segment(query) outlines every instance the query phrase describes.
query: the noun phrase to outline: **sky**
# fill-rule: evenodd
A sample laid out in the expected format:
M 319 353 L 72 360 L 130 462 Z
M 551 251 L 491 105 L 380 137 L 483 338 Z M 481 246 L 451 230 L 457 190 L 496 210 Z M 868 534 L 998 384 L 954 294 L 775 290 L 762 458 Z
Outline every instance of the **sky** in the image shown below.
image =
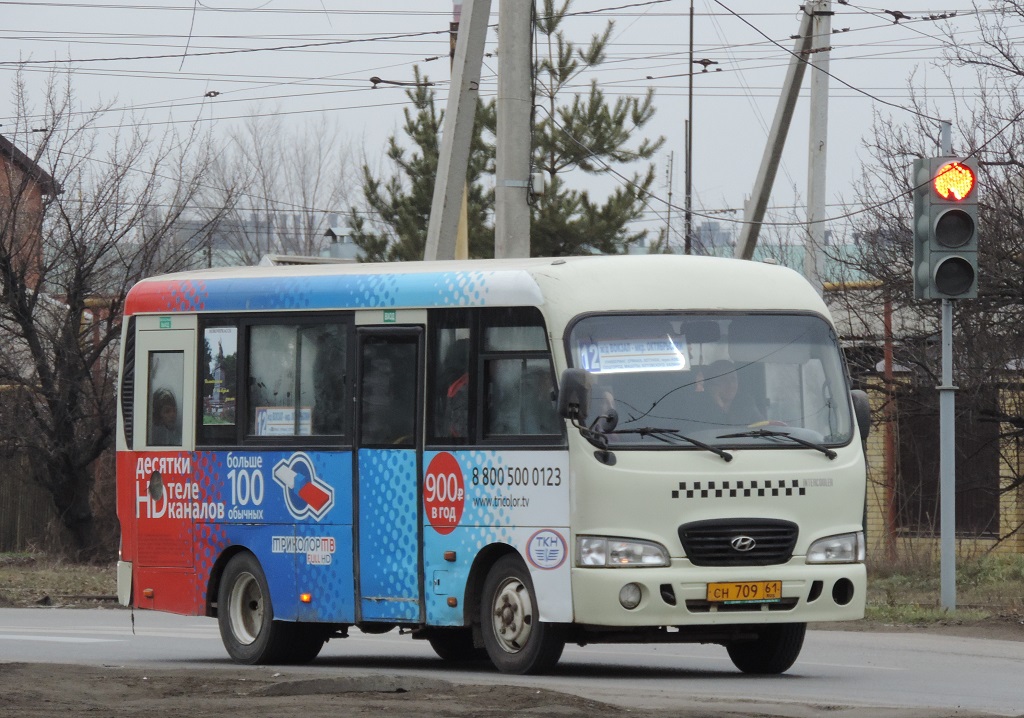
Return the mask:
M 411 80 L 416 65 L 437 82 L 438 99 L 447 99 L 449 24 L 453 0 L 183 0 L 1 1 L 4 22 L 0 34 L 0 83 L 8 93 L 20 65 L 31 90 L 41 88 L 50 69 L 73 67 L 75 91 L 85 105 L 102 98 L 131 113 L 132 120 L 157 128 L 198 122 L 222 136 L 254 113 L 275 114 L 296 125 L 327 117 L 337 121 L 351 146 L 373 164 L 382 156 L 388 136 L 399 131 L 407 99 L 400 85 L 371 86 L 370 76 L 401 82 Z M 697 222 L 739 220 L 759 165 L 800 19 L 799 3 L 774 0 L 694 0 L 694 59 L 714 62 L 693 78 L 693 205 Z M 861 141 L 869 135 L 874 113 L 910 123 L 908 82 L 947 112 L 953 100 L 942 72 L 946 30 L 966 42 L 977 42 L 977 17 L 969 0 L 902 0 L 891 8 L 911 17 L 896 23 L 892 11 L 852 2 L 834 6 L 827 178 L 828 216 L 841 216 L 856 199 L 853 187 L 868 158 Z M 658 179 L 641 226 L 656 231 L 666 225 L 669 191 L 676 208 L 683 206 L 685 123 L 687 119 L 689 71 L 689 0 L 575 0 L 563 27 L 569 39 L 583 44 L 610 20 L 615 23 L 606 63 L 578 78 L 581 92 L 595 79 L 610 98 L 655 90 L 656 115 L 647 131 L 667 139 L 656 160 Z M 771 216 L 785 222 L 803 215 L 802 198 L 807 195 L 808 81 L 806 77 L 773 195 Z M 496 92 L 497 57 L 485 57 L 480 93 L 486 99 Z M 969 74 L 954 76 L 970 102 L 978 99 Z M 573 178 L 600 193 L 618 179 Z M 672 241 L 681 244 L 680 211 L 673 209 Z M 11 102 L 0 105 L 0 123 L 10 123 Z M 497 29 L 488 34 L 487 53 L 496 51 Z M 496 26 L 499 0 L 492 0 L 491 23 Z M 952 19 L 930 20 L 923 16 L 954 13 Z

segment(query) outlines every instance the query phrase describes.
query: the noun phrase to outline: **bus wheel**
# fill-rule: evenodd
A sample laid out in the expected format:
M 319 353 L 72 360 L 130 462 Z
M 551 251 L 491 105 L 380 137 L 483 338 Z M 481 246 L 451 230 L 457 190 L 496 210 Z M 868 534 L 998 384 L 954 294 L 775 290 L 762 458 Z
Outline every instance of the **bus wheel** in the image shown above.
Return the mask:
M 727 644 L 726 648 L 731 660 L 737 668 L 745 673 L 758 674 L 781 674 L 790 668 L 796 661 L 802 648 L 806 630 L 806 623 L 767 625 L 758 629 L 758 639 L 751 641 L 739 641 Z
M 321 651 L 326 641 L 326 634 L 322 627 L 308 624 L 277 623 L 278 630 L 284 630 L 286 637 L 286 646 L 278 662 L 298 665 L 308 663 L 317 657 Z
M 262 664 L 276 662 L 284 653 L 286 627 L 274 621 L 269 589 L 265 575 L 256 558 L 251 553 L 241 553 L 232 558 L 225 569 L 218 592 L 218 620 L 222 641 L 230 656 L 237 662 L 247 664 Z
M 499 672 L 515 674 L 535 674 L 549 670 L 558 662 L 564 647 L 564 639 L 561 627 L 556 624 L 544 623 L 539 620 L 539 608 L 529 571 L 518 556 L 510 554 L 499 559 L 490 570 L 483 585 L 481 609 L 481 624 L 486 652 Z
M 437 655 L 446 662 L 465 662 L 485 660 L 489 657 L 485 649 L 474 646 L 472 628 L 449 628 L 447 629 L 434 629 L 428 637 L 428 642 Z

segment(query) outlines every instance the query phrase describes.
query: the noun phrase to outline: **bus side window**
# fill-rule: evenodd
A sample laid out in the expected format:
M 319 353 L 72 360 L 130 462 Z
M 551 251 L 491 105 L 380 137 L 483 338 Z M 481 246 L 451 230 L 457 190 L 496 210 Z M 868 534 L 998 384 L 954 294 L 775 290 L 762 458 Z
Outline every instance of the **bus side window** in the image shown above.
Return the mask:
M 488 405 L 487 434 L 491 436 L 524 435 L 549 435 L 559 433 L 559 420 L 553 394 L 554 387 L 549 360 L 516 358 L 512 359 L 495 359 L 488 362 L 488 385 L 493 395 Z
M 342 435 L 347 433 L 346 427 L 349 405 L 345 400 L 347 381 L 347 352 L 345 328 L 338 325 L 323 325 L 304 329 L 301 334 L 302 340 L 301 356 L 303 364 L 300 385 L 300 406 L 312 405 L 312 435 Z
M 347 366 L 348 356 L 345 324 L 325 324 L 299 325 L 280 324 L 252 325 L 249 334 L 248 419 L 248 434 L 262 437 L 337 436 L 346 433 L 347 419 L 345 396 L 348 378 Z
M 473 367 L 471 355 L 471 338 L 479 311 L 458 308 L 434 310 L 431 314 L 431 328 L 427 344 L 428 359 L 427 410 L 427 430 L 428 444 L 468 444 L 474 439 L 472 402 L 475 398 L 476 373 Z
M 439 431 L 439 438 L 465 439 L 468 435 L 469 383 L 469 336 L 450 340 L 443 363 L 437 377 L 435 403 L 435 424 Z M 448 334 L 455 335 L 461 330 L 442 330 L 441 335 Z
M 543 320 L 538 310 L 530 307 L 487 310 L 484 316 L 482 355 L 486 395 L 483 399 L 484 415 L 484 437 L 493 439 L 518 436 L 542 436 L 550 439 L 562 433 L 562 422 L 558 415 L 553 392 L 554 378 Z
M 204 364 L 201 390 L 202 404 L 202 427 L 213 426 L 233 427 L 236 422 L 237 394 L 237 344 L 238 330 L 236 326 L 207 326 L 203 334 L 203 356 Z

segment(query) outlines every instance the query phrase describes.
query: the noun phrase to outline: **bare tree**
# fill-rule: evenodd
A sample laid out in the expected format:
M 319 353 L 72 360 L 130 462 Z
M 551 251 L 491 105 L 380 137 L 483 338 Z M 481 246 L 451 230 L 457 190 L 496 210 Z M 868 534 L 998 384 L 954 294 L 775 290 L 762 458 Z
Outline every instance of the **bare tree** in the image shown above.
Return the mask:
M 242 127 L 231 134 L 229 143 L 217 160 L 213 188 L 203 193 L 211 215 L 228 208 L 221 223 L 211 225 L 202 243 L 208 251 L 207 262 L 213 263 L 212 252 L 221 251 L 231 263 L 256 264 L 267 253 L 316 256 L 324 246 L 329 214 L 346 207 L 349 167 L 349 148 L 342 140 L 337 124 L 325 118 L 293 128 L 287 127 L 280 117 L 255 112 Z
M 957 302 L 954 317 L 954 368 L 958 394 L 957 453 L 958 531 L 1004 539 L 1019 532 L 1024 526 L 1008 524 L 999 514 L 999 496 L 1017 491 L 1024 482 L 1020 458 L 1024 433 L 1024 338 L 1019 329 L 1024 318 L 1024 145 L 1024 106 L 1017 90 L 1024 73 L 1024 58 L 1010 31 L 1024 21 L 1024 4 L 1002 2 L 1000 12 L 977 15 L 983 42 L 965 46 L 950 32 L 950 57 L 960 73 L 946 75 L 954 107 L 954 156 L 975 156 L 980 162 L 979 293 L 977 299 Z M 914 300 L 911 273 L 913 253 L 910 167 L 914 158 L 939 155 L 937 111 L 911 91 L 912 119 L 876 115 L 867 145 L 871 158 L 858 193 L 869 208 L 855 224 L 859 252 L 849 261 L 850 276 L 867 277 L 878 282 L 869 296 L 862 291 L 841 293 L 842 310 L 876 349 L 861 356 L 861 369 L 870 373 L 881 356 L 883 308 L 888 308 L 892 326 L 894 363 L 902 370 L 887 386 L 886 411 L 901 422 L 898 509 L 901 524 L 916 524 L 921 531 L 937 530 L 937 491 L 912 477 L 934 477 L 937 433 L 935 387 L 940 383 L 939 304 Z M 963 82 L 964 72 L 973 74 L 973 82 Z
M 72 74 L 49 76 L 38 112 L 34 107 L 23 76 L 18 75 L 12 92 L 15 120 L 3 128 L 12 145 L 24 148 L 23 163 L 7 163 L 6 188 L 0 204 L 0 381 L 7 392 L 0 411 L 6 424 L 0 448 L 29 457 L 30 480 L 47 491 L 70 541 L 66 553 L 78 558 L 108 558 L 117 544 L 96 531 L 97 524 L 90 498 L 97 480 L 96 463 L 114 444 L 117 349 L 125 297 L 132 284 L 142 277 L 182 266 L 186 254 L 165 248 L 176 224 L 193 204 L 210 167 L 209 140 L 193 132 L 152 137 L 126 121 L 112 132 L 101 129 L 99 119 L 110 120 L 105 108 L 79 109 L 72 90 Z M 50 180 L 40 195 L 40 178 Z M 24 166 L 40 169 L 26 174 Z

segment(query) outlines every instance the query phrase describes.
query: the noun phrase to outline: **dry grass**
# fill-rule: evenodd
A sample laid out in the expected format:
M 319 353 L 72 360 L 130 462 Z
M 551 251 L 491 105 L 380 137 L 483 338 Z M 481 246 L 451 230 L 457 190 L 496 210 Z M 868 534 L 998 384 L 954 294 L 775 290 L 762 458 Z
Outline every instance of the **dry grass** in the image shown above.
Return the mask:
M 116 595 L 116 570 L 114 564 L 102 566 L 83 564 L 72 564 L 42 555 L 23 553 L 0 553 L 0 606 L 63 605 L 109 605 Z
M 116 571 L 114 565 L 73 564 L 39 554 L 19 553 L 0 553 L 0 606 L 65 605 L 113 605 L 116 588 Z M 918 561 L 896 565 L 874 563 L 870 566 L 867 618 L 880 622 L 918 625 L 948 621 L 953 617 L 941 608 L 939 566 L 933 561 Z M 994 619 L 1024 619 L 1024 556 L 994 555 L 964 560 L 957 568 L 957 620 L 972 622 Z
M 948 620 L 950 615 L 941 608 L 940 567 L 933 559 L 895 564 L 873 564 L 869 568 L 868 618 L 882 621 L 914 624 Z M 1024 618 L 1024 556 L 994 554 L 961 560 L 956 567 L 956 593 L 957 619 L 970 621 L 991 618 Z

